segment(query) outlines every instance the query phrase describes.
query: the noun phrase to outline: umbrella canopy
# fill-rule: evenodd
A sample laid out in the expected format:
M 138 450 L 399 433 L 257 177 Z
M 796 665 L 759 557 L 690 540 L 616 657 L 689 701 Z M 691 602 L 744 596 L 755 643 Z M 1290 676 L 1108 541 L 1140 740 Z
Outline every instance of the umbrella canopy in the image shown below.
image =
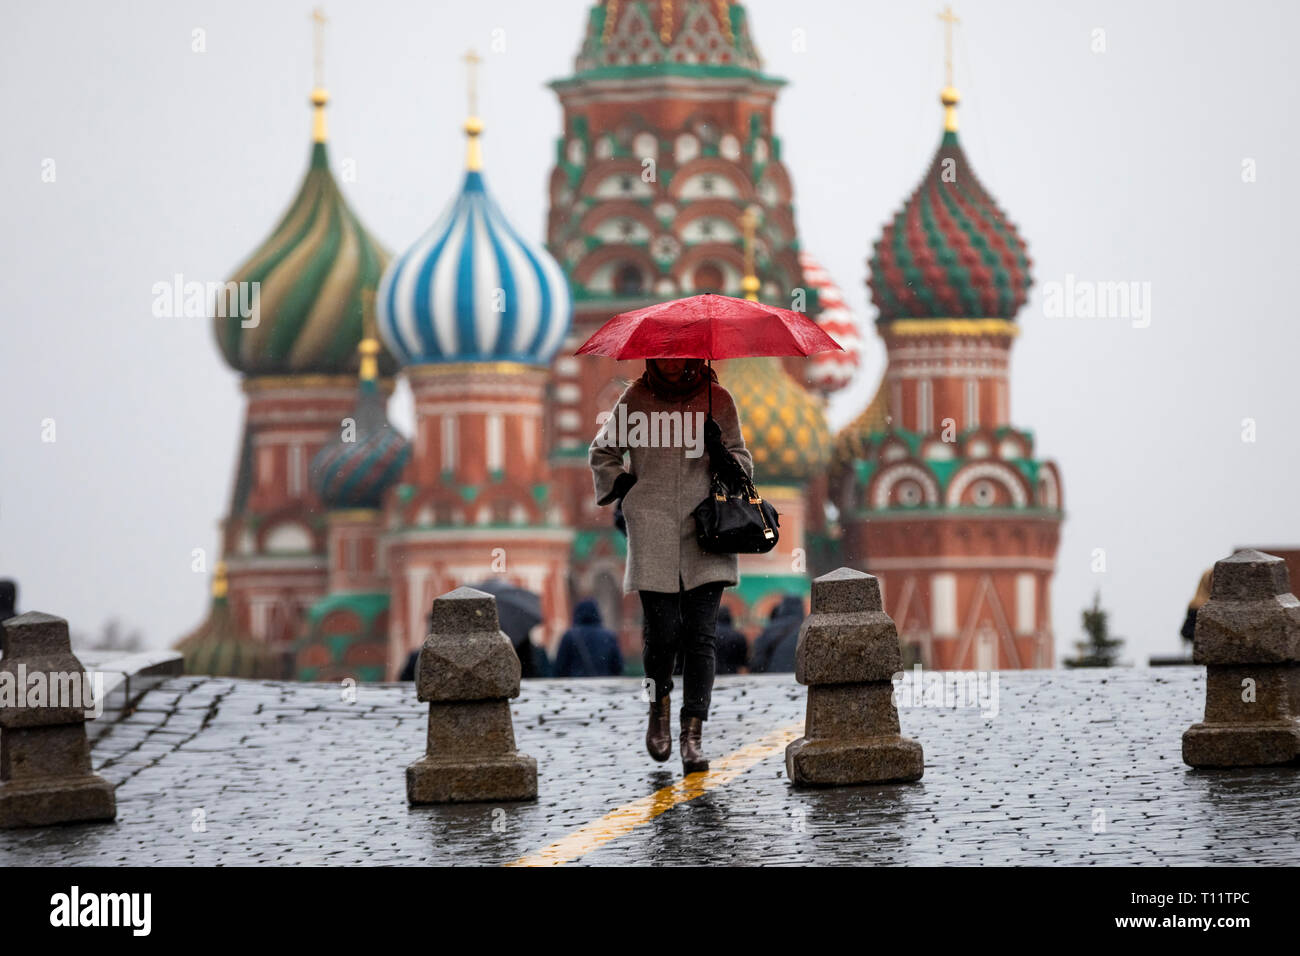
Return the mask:
M 804 314 L 756 302 L 712 293 L 670 301 L 614 316 L 598 329 L 575 354 L 597 354 L 619 359 L 672 358 L 721 359 L 750 356 L 794 356 L 841 349 L 839 344 Z
M 496 599 L 500 627 L 517 647 L 527 640 L 530 630 L 542 621 L 540 596 L 535 593 L 498 579 L 489 579 L 469 586 L 493 595 Z

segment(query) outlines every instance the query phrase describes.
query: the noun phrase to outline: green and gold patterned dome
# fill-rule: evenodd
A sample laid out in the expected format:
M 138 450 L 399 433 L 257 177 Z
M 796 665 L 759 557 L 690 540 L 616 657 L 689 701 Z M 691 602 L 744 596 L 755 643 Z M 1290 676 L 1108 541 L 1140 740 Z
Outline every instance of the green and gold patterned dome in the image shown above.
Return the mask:
M 806 390 L 787 373 L 778 359 L 771 357 L 730 359 L 718 367 L 720 381 L 731 393 L 736 403 L 746 444 L 754 459 L 756 483 L 800 484 L 824 469 L 830 457 L 832 441 L 820 401 Z
M 372 238 L 345 201 L 329 168 L 324 113 L 328 95 L 318 87 L 312 94 L 315 117 L 310 167 L 294 200 L 269 237 L 230 278 L 231 283 L 256 283 L 258 308 L 255 321 L 218 306 L 214 320 L 217 341 L 228 364 L 246 375 L 356 374 L 358 344 L 362 337 L 362 293 L 374 290 L 391 256 Z M 397 366 L 386 353 L 380 356 L 380 372 L 391 375 Z

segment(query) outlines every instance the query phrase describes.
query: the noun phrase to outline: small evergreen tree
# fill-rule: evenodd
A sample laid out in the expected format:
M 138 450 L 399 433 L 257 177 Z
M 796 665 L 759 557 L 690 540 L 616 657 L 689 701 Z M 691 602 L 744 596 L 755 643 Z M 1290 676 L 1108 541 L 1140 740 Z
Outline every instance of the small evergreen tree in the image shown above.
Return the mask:
M 1125 641 L 1121 638 L 1113 638 L 1109 636 L 1108 625 L 1108 612 L 1100 608 L 1100 597 L 1098 591 L 1094 596 L 1093 607 L 1082 612 L 1082 625 L 1087 638 L 1075 644 L 1078 654 L 1075 658 L 1064 660 L 1066 667 L 1112 667 L 1118 664 L 1119 649 Z

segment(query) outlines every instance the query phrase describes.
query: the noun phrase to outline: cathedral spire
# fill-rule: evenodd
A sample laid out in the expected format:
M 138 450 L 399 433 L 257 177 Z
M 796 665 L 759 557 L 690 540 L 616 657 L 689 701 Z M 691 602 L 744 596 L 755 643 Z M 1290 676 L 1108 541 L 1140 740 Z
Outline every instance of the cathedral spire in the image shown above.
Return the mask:
M 229 365 L 248 377 L 307 374 L 351 376 L 362 325 L 361 292 L 375 287 L 390 256 L 369 234 L 344 199 L 328 165 L 326 105 L 330 97 L 324 85 L 324 30 L 327 20 L 319 6 L 310 15 L 313 33 L 312 128 L 308 170 L 302 184 L 268 238 L 230 275 L 230 283 L 258 289 L 258 321 L 248 322 L 228 306 L 213 310 L 217 341 Z M 380 362 L 386 375 L 394 369 L 386 355 Z
M 958 129 L 956 109 L 960 96 L 954 85 L 953 74 L 953 27 L 961 21 L 953 14 L 950 4 L 937 17 L 944 22 L 945 44 L 945 85 L 941 92 L 941 102 L 944 107 L 944 132 L 955 133 Z
M 477 89 L 477 67 L 483 61 L 472 48 L 464 55 L 463 59 L 467 66 L 468 115 L 463 128 L 468 136 L 466 169 L 471 172 L 481 171 L 482 166 L 481 145 L 479 139 L 483 129 L 483 124 L 478 114 Z
M 316 7 L 311 14 L 314 30 L 313 47 L 313 66 L 314 70 L 313 89 L 311 93 L 311 102 L 313 106 L 313 142 L 318 143 L 326 143 L 328 136 L 325 107 L 330 97 L 323 86 L 324 28 L 327 21 L 322 8 Z

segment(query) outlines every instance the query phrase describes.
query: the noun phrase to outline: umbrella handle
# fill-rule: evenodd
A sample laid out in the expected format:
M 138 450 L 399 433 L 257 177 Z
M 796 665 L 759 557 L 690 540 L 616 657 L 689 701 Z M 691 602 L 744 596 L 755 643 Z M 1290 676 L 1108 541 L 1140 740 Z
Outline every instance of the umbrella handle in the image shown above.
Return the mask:
M 708 390 L 708 417 L 712 420 L 712 379 L 711 358 L 706 360 L 706 386 Z

